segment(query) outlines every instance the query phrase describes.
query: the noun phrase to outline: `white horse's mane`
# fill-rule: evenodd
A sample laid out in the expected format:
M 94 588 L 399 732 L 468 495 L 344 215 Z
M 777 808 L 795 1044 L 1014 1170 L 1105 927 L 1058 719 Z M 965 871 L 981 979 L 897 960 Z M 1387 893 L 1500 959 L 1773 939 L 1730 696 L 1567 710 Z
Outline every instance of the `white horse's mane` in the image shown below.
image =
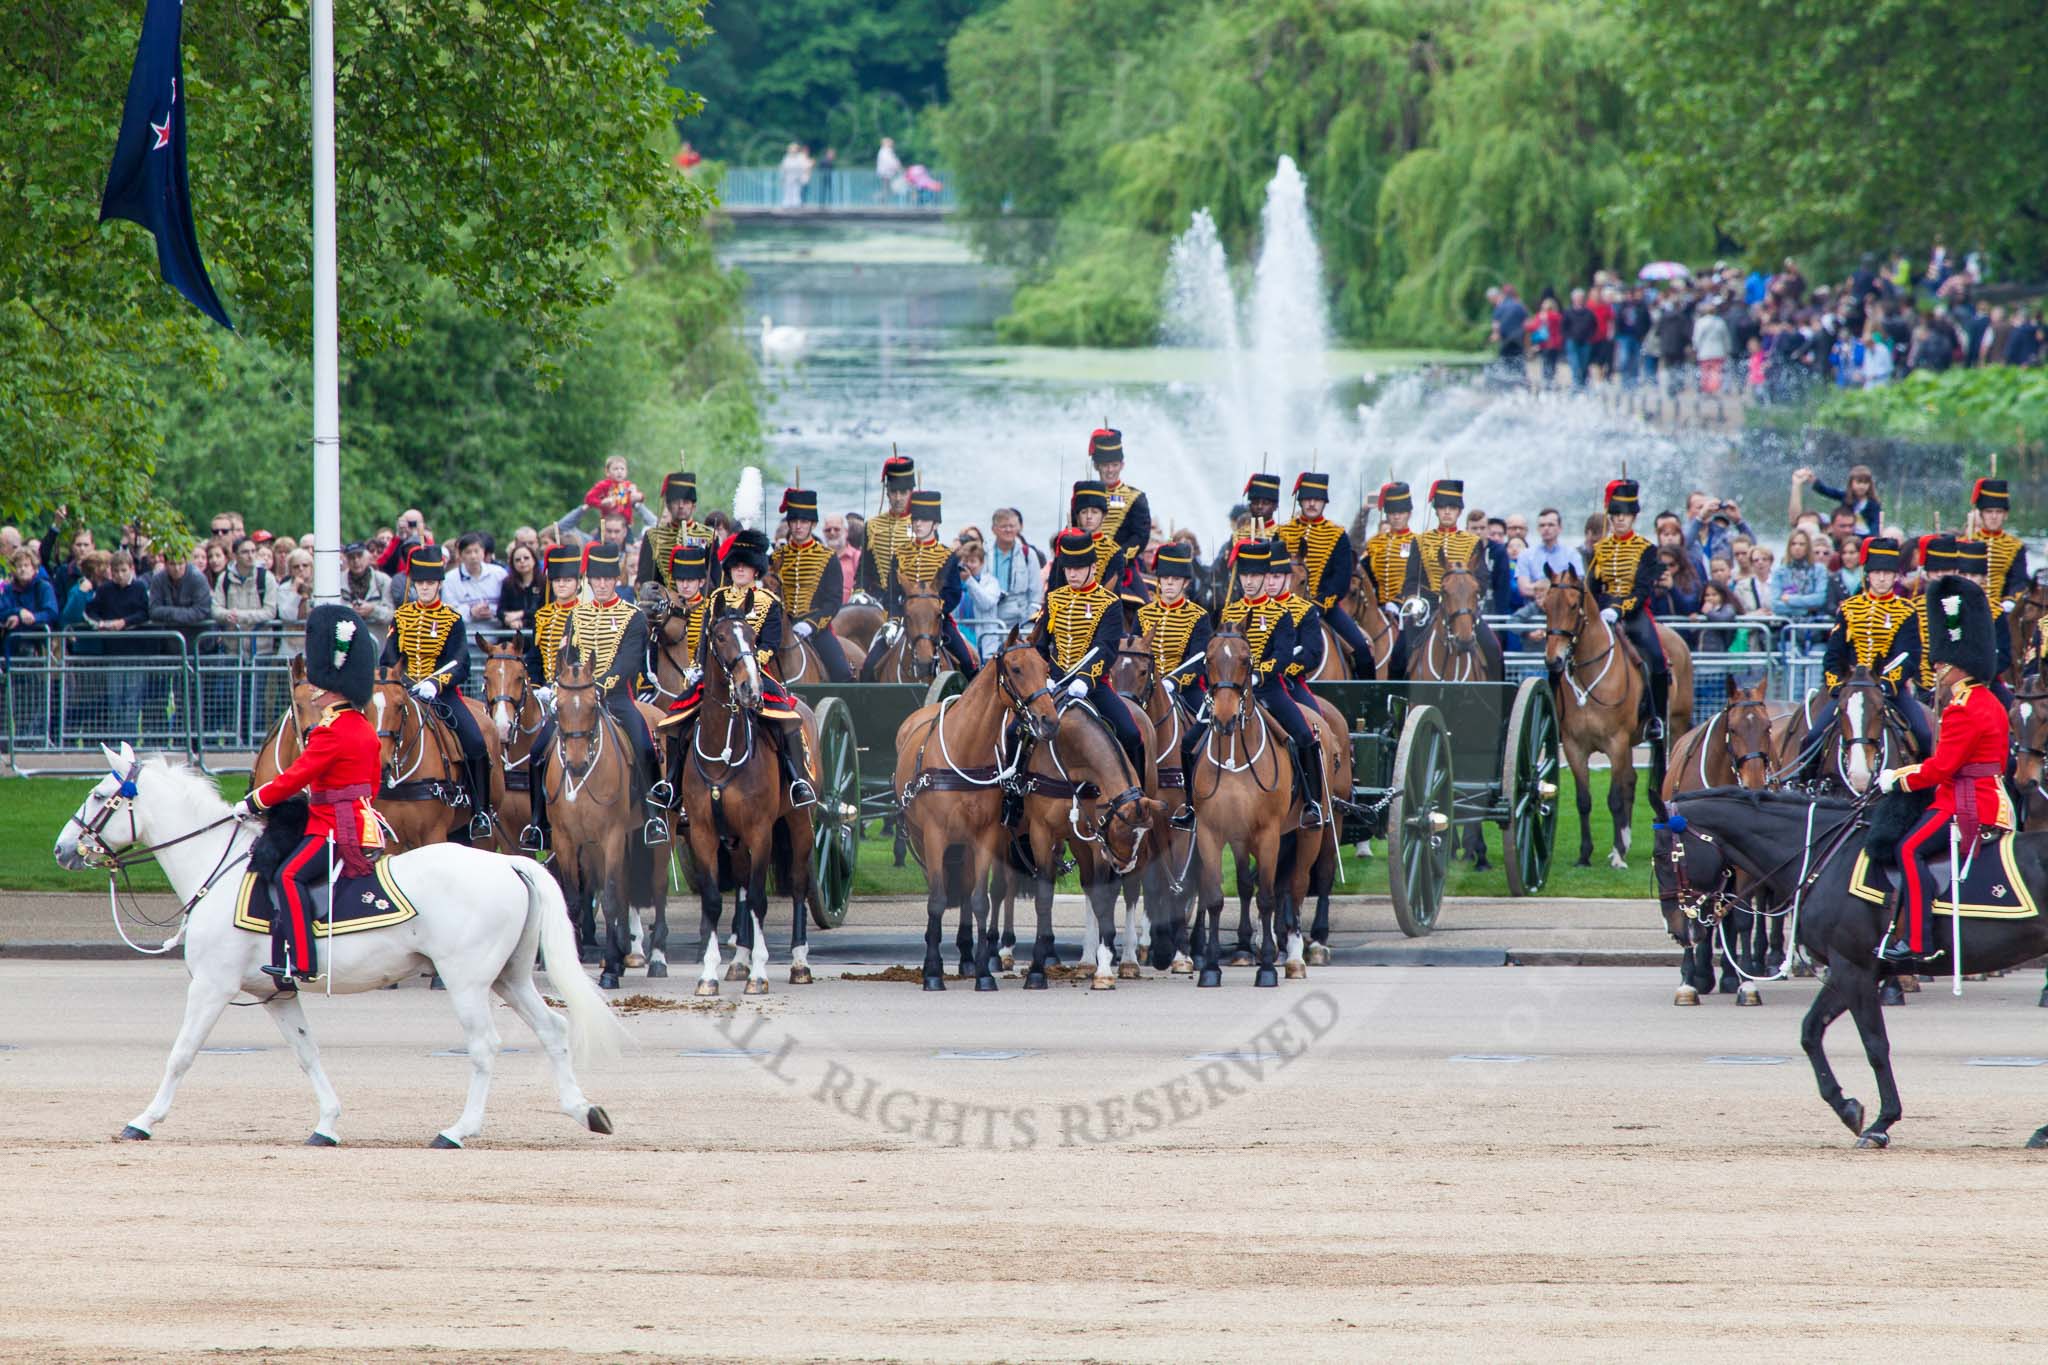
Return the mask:
M 150 755 L 143 759 L 139 773 L 149 779 L 169 782 L 178 788 L 178 805 L 208 819 L 226 812 L 229 803 L 220 795 L 215 779 L 203 773 L 186 760 L 159 753 Z

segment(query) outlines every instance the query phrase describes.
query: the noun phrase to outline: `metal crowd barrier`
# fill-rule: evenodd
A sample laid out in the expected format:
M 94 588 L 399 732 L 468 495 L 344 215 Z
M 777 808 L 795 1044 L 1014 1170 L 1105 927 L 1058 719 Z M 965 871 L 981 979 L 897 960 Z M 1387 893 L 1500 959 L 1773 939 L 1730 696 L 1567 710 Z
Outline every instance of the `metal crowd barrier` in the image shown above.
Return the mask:
M 140 748 L 164 749 L 192 756 L 193 691 L 191 647 L 183 634 L 172 629 L 110 632 L 11 632 L 0 644 L 0 672 L 4 672 L 5 732 L 9 757 L 36 755 L 38 771 L 87 772 L 101 768 L 99 745 L 128 742 Z
M 1722 707 L 1732 682 L 1748 686 L 1761 676 L 1769 682 L 1767 696 L 1779 700 L 1799 700 L 1822 684 L 1822 652 L 1832 621 L 1796 621 L 1774 616 L 1739 618 L 1732 622 L 1660 620 L 1692 646 L 1694 714 L 1702 717 Z M 1543 622 L 1488 615 L 1485 619 L 1501 641 L 1510 681 L 1544 674 Z M 1699 642 L 1708 635 L 1725 647 L 1702 650 Z

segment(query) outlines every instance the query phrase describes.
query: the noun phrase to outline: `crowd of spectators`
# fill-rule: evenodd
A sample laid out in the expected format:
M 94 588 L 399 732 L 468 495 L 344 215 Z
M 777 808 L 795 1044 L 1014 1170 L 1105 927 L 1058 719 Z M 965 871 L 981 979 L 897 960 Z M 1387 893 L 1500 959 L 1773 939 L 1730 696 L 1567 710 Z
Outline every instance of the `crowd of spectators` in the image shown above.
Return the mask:
M 1846 279 L 1811 285 L 1796 261 L 1787 257 L 1775 273 L 1720 262 L 1697 276 L 1672 262 L 1646 268 L 1657 279 L 1626 281 L 1609 271 L 1597 271 L 1587 287 L 1541 290 L 1532 308 L 1512 283 L 1489 289 L 1490 332 L 1502 381 L 1586 392 L 1597 384 L 1658 387 L 1672 395 L 1689 386 L 1704 396 L 1747 394 L 1761 402 L 1791 402 L 1820 386 L 1875 387 L 1920 370 L 1938 372 L 1961 366 L 2039 366 L 2048 355 L 2048 331 L 2037 308 L 1986 302 L 1978 258 L 1958 258 L 1937 240 L 1921 267 L 1900 255 L 1888 265 L 1870 253 Z

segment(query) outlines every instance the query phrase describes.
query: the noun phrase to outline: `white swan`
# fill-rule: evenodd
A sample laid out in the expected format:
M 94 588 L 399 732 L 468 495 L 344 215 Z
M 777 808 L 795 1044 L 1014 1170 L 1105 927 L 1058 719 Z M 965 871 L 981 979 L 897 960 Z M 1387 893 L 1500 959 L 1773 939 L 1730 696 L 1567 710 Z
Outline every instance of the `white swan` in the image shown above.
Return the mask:
M 773 324 L 771 318 L 764 314 L 760 319 L 761 337 L 761 349 L 765 360 L 794 360 L 802 355 L 808 347 L 809 339 L 805 329 L 786 325 L 780 326 Z

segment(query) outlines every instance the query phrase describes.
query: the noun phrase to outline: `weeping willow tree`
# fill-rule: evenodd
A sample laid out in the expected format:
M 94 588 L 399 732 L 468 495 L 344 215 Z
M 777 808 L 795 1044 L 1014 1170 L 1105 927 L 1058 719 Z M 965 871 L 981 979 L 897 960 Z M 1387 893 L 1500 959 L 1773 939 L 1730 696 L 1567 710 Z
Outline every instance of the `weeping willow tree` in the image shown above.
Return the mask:
M 1621 81 L 1625 39 L 1616 22 L 1595 8 L 1544 0 L 1539 3 L 1489 6 L 1473 28 L 1446 42 L 1446 65 L 1429 89 L 1426 142 L 1390 169 L 1379 197 L 1378 222 L 1386 274 L 1394 280 L 1384 330 L 1408 338 L 1469 343 L 1486 287 L 1505 281 L 1515 283 L 1532 296 L 1546 287 L 1564 290 L 1601 267 L 1625 267 L 1659 246 L 1669 252 L 1699 243 L 1654 243 L 1638 224 L 1613 210 L 1629 200 L 1631 100 Z

